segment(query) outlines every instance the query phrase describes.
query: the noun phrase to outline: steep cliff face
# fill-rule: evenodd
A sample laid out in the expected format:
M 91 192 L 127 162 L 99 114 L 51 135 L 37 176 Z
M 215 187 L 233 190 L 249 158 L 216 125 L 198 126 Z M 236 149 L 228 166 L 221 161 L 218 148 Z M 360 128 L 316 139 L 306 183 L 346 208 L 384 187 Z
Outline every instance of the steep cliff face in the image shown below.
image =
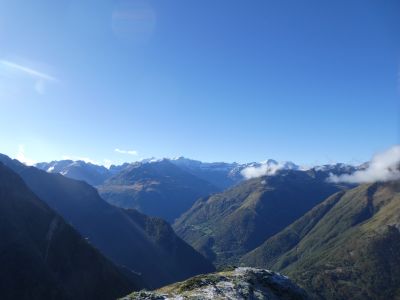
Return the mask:
M 256 300 L 260 299 L 278 300 L 282 299 L 289 300 L 300 300 L 307 299 L 307 295 L 304 291 L 294 284 L 286 277 L 277 273 L 262 269 L 248 268 L 236 268 L 236 269 L 205 275 L 196 276 L 183 282 L 176 283 L 153 292 L 136 292 L 122 299 L 125 300 L 142 300 L 146 299 L 150 300 L 161 299 L 181 300 L 186 299 L 202 299 L 206 300 L 219 299 L 252 299 Z

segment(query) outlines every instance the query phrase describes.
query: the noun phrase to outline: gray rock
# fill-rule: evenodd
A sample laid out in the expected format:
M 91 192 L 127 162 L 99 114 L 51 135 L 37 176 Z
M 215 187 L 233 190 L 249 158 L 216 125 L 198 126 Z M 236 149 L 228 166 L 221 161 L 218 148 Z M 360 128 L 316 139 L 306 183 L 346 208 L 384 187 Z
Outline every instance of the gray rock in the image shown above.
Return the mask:
M 166 299 L 171 300 L 203 300 L 214 299 L 218 300 L 227 299 L 250 299 L 259 300 L 257 299 L 279 300 L 283 299 L 288 300 L 298 300 L 309 299 L 303 290 L 293 283 L 286 276 L 263 269 L 249 268 L 240 267 L 232 270 L 209 274 L 196 276 L 185 281 L 173 284 L 152 292 L 146 291 L 136 292 L 122 299 L 125 300 L 137 300 L 141 299 L 156 300 Z

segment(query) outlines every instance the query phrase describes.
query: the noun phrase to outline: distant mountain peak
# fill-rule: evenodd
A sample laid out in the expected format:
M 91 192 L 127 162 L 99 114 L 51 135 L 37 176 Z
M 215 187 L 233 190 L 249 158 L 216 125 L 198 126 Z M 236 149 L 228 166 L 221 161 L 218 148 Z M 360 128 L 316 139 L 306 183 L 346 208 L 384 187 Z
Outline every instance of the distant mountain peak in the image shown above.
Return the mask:
M 191 159 L 189 159 L 183 156 L 179 156 L 171 158 L 171 160 L 189 160 L 194 161 Z
M 48 163 L 44 162 L 36 164 L 35 167 L 39 169 L 43 170 L 49 173 L 58 173 L 64 176 L 79 180 L 85 181 L 92 185 L 96 185 L 100 184 L 106 180 L 110 175 L 110 170 L 102 166 L 79 160 L 73 161 L 75 160 L 69 160 L 52 161 Z
M 277 165 L 278 163 L 279 162 L 273 159 L 266 159 L 268 160 L 261 161 L 260 164 L 272 164 Z

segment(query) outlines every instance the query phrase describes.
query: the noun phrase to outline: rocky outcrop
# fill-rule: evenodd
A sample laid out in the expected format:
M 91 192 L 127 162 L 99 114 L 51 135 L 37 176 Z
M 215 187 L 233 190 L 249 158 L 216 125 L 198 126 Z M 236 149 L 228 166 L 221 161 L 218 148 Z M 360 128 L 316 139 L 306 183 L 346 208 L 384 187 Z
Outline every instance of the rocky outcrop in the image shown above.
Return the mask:
M 279 300 L 283 299 L 288 300 L 299 300 L 308 299 L 306 293 L 300 288 L 293 283 L 286 276 L 263 269 L 250 268 L 241 267 L 227 271 L 197 276 L 182 282 L 171 285 L 152 292 L 144 291 L 134 293 L 122 299 L 125 300 L 156 300 L 168 299 L 172 300 L 195 299 L 221 299 L 260 299 Z

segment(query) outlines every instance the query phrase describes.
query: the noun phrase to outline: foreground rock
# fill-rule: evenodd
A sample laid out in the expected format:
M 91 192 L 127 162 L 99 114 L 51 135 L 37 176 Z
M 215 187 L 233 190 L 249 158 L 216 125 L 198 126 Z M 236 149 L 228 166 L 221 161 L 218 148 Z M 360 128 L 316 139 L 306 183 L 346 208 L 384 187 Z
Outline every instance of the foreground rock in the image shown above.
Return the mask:
M 247 268 L 241 267 L 233 270 L 197 276 L 182 282 L 167 286 L 153 292 L 142 291 L 133 293 L 122 300 L 146 299 L 151 300 L 174 299 L 178 300 L 185 299 L 261 299 L 276 300 L 280 299 L 291 300 L 300 300 L 308 298 L 303 290 L 290 281 L 287 277 L 264 269 Z

